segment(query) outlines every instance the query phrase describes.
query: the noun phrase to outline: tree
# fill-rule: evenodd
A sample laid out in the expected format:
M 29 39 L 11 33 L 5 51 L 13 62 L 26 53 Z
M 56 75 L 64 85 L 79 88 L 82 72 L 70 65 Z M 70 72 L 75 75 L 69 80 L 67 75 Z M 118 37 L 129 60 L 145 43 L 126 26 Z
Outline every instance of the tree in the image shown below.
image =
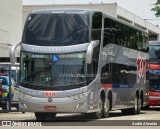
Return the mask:
M 150 10 L 155 11 L 155 15 L 156 17 L 160 17 L 160 0 L 156 0 L 158 1 L 154 4 L 155 7 Z
M 156 0 L 158 1 L 154 4 L 157 4 L 155 5 L 160 4 L 160 0 Z

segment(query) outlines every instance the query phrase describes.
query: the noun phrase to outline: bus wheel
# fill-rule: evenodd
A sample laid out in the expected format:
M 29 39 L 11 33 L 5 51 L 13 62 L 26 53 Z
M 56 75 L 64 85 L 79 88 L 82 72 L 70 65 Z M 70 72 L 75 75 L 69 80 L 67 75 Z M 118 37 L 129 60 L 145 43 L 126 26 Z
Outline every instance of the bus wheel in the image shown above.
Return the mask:
M 103 105 L 101 97 L 99 100 L 99 111 L 97 112 L 91 113 L 91 117 L 95 119 L 99 119 L 103 117 L 102 116 Z
M 109 114 L 110 106 L 110 101 L 107 97 L 106 99 L 103 103 L 103 107 L 102 112 L 104 118 L 107 118 Z
M 142 99 L 140 98 L 139 97 L 137 104 L 137 114 L 140 114 L 140 112 L 142 105 L 141 107 L 142 103 Z
M 138 98 L 137 94 L 135 97 L 134 103 L 134 107 L 130 109 L 130 114 L 136 115 L 138 112 L 140 112 L 140 107 L 139 104 L 140 104 Z M 138 110 L 139 110 L 139 111 L 138 111 Z
M 35 116 L 37 120 L 47 120 L 54 119 L 56 117 L 56 113 L 44 112 L 35 112 Z

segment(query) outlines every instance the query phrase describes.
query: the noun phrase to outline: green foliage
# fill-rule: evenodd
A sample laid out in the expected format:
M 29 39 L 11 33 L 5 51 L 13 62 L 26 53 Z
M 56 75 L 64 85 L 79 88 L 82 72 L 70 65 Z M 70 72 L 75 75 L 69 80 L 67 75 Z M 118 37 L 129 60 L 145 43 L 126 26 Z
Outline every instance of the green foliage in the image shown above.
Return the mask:
M 160 17 L 160 5 L 155 5 L 155 7 L 150 10 L 155 11 L 155 15 L 156 17 Z
M 155 12 L 155 16 L 158 17 L 160 17 L 160 0 L 156 0 L 158 1 L 154 4 L 155 7 L 151 9 L 151 10 Z
M 160 4 L 160 0 L 156 0 L 158 1 L 154 4 L 156 5 Z

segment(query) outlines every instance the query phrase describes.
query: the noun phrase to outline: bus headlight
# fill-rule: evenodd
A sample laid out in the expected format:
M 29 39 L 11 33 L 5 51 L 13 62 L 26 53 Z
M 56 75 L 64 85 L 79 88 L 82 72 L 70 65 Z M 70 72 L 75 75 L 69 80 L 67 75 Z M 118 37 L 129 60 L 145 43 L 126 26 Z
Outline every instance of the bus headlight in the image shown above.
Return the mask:
M 68 97 L 76 100 L 79 99 L 86 97 L 87 97 L 90 92 L 90 90 L 88 91 L 80 94 L 72 95 L 74 96 L 70 96 Z

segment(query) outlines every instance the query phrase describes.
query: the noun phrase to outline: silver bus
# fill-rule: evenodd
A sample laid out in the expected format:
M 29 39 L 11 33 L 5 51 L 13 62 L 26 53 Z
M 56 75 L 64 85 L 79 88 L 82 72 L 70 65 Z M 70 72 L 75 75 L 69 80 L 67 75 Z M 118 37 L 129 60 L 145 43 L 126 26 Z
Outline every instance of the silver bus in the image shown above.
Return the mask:
M 110 110 L 120 110 L 126 114 L 139 114 L 142 106 L 146 105 L 147 93 L 147 87 L 146 72 L 148 56 L 146 49 L 148 40 L 147 32 L 126 22 L 97 10 L 73 9 L 51 9 L 49 10 L 42 10 L 34 11 L 27 17 L 23 33 L 22 42 L 14 45 L 11 50 L 11 59 L 14 63 L 14 53 L 17 46 L 21 45 L 20 66 L 19 101 L 20 100 L 19 109 L 24 112 L 34 112 L 37 119 L 55 118 L 57 113 L 80 113 L 90 115 L 94 118 L 108 117 Z

